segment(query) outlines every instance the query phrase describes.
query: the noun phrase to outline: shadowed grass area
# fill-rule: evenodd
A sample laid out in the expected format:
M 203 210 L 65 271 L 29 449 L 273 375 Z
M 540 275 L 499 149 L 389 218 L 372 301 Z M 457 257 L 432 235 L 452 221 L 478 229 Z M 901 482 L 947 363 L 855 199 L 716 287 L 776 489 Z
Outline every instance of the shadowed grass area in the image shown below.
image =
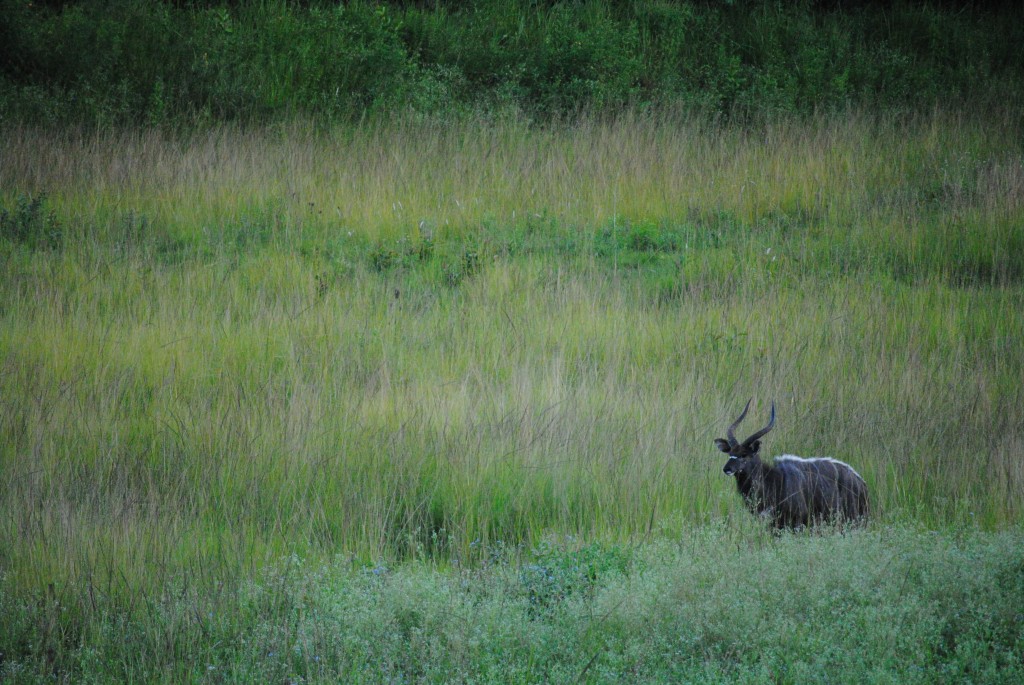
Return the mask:
M 190 127 L 228 121 L 253 123 L 284 120 L 300 114 L 333 121 L 356 121 L 374 113 L 405 111 L 450 118 L 474 111 L 491 115 L 511 112 L 544 121 L 584 111 L 617 111 L 627 107 L 681 107 L 741 121 L 797 113 L 808 116 L 849 107 L 925 111 L 935 105 L 973 108 L 1020 107 L 1024 66 L 1020 8 L 1008 3 L 893 3 L 880 6 L 765 1 L 672 3 L 659 0 L 589 0 L 566 3 L 525 0 L 413 3 L 402 1 L 349 2 L 169 3 L 158 0 L 79 0 L 57 3 L 0 0 L 4 22 L 0 44 L 0 120 L 102 126 L 136 124 Z

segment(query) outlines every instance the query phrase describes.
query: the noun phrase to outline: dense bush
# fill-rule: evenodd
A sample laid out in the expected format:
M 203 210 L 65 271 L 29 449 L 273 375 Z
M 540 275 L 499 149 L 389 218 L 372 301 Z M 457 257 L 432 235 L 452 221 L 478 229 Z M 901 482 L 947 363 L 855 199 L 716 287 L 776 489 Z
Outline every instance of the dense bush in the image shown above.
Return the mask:
M 33 3 L 26 0 L 0 0 L 0 114 L 5 120 L 102 123 L 188 123 L 205 120 L 268 120 L 298 112 L 344 119 L 402 107 L 430 113 L 509 107 L 542 116 L 640 103 L 682 106 L 720 113 L 807 112 L 856 104 L 918 109 L 940 101 L 1004 101 L 1022 92 L 1024 23 L 1012 12 L 924 5 L 846 9 L 833 3 L 711 2 L 668 3 L 657 0 L 554 2 L 484 0 L 440 3 L 358 2 L 178 3 L 140 0 Z
M 0 243 L 7 241 L 23 244 L 33 249 L 59 247 L 62 237 L 61 226 L 54 212 L 47 209 L 45 195 L 30 197 L 22 195 L 17 198 L 15 206 L 10 209 L 0 204 Z

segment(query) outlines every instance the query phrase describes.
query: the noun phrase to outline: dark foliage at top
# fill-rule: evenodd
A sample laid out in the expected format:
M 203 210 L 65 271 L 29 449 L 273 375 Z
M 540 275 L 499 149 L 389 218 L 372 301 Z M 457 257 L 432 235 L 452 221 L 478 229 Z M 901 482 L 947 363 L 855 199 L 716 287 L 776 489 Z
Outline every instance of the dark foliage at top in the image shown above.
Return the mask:
M 679 106 L 729 115 L 789 112 L 802 113 L 856 106 L 919 109 L 942 103 L 1003 103 L 1024 93 L 1024 25 L 1019 10 L 921 4 L 874 7 L 867 3 L 692 2 L 645 0 L 385 2 L 161 2 L 157 0 L 85 0 L 78 2 L 0 0 L 0 116 L 5 120 L 58 123 L 189 123 L 224 120 L 263 121 L 299 113 L 336 120 L 401 109 L 430 113 L 515 110 L 539 117 L 626 106 Z

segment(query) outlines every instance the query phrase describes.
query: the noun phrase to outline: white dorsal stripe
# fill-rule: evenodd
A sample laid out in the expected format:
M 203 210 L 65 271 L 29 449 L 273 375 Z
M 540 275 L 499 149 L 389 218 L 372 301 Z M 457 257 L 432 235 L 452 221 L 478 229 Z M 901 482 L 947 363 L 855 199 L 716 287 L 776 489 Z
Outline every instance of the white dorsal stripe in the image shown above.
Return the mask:
M 806 462 L 827 461 L 848 469 L 860 480 L 864 481 L 863 477 L 852 467 L 848 464 L 842 461 L 829 457 L 825 457 L 803 458 L 795 455 L 785 454 L 774 458 L 775 461 L 791 461 Z

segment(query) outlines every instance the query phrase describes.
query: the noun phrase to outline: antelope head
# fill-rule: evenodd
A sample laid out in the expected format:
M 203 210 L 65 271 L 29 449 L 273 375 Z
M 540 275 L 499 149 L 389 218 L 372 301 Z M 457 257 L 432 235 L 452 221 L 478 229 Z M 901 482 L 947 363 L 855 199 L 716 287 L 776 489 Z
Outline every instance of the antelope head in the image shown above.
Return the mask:
M 760 463 L 758 452 L 761 446 L 760 439 L 774 427 L 775 421 L 775 413 L 774 402 L 772 403 L 770 417 L 768 424 L 741 442 L 736 439 L 734 431 L 747 414 L 751 400 L 748 400 L 747 404 L 739 417 L 727 428 L 727 439 L 716 439 L 715 444 L 722 451 L 730 456 L 722 471 L 727 475 L 743 475 L 750 471 L 755 464 Z

